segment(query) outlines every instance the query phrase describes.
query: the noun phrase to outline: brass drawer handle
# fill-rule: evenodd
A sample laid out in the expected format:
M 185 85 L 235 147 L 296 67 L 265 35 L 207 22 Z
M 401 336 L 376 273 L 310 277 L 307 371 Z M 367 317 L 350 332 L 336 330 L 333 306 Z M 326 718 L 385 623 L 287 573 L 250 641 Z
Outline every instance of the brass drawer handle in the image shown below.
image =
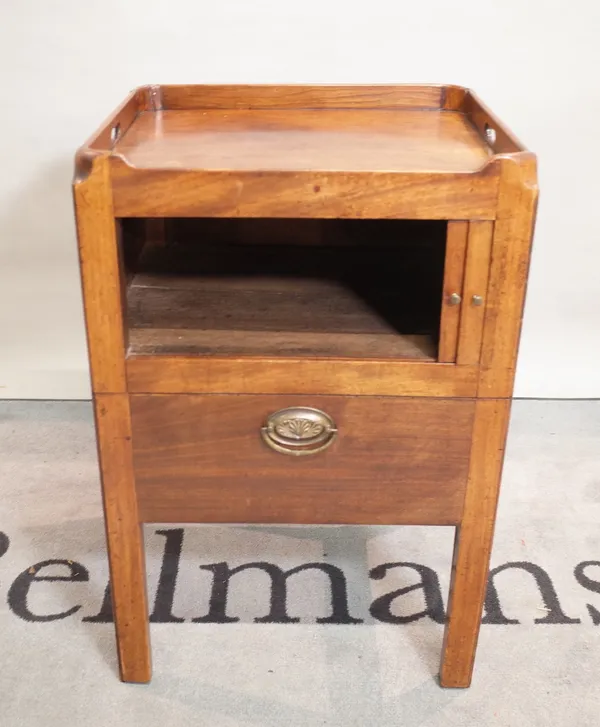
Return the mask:
M 268 416 L 266 423 L 261 429 L 261 435 L 266 444 L 279 453 L 297 456 L 315 454 L 324 450 L 334 441 L 338 431 L 332 418 L 325 413 L 317 409 L 308 407 L 290 407 L 276 412 Z

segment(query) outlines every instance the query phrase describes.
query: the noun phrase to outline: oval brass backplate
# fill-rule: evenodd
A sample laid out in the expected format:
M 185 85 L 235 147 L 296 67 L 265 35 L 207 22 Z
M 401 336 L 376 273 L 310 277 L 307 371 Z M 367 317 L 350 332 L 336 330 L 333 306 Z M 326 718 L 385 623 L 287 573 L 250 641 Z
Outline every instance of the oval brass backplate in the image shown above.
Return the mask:
M 266 423 L 261 429 L 262 438 L 269 447 L 280 453 L 296 456 L 315 454 L 322 451 L 331 445 L 337 434 L 337 429 L 333 420 L 329 415 L 317 409 L 309 407 L 290 407 L 271 414 L 267 419 Z

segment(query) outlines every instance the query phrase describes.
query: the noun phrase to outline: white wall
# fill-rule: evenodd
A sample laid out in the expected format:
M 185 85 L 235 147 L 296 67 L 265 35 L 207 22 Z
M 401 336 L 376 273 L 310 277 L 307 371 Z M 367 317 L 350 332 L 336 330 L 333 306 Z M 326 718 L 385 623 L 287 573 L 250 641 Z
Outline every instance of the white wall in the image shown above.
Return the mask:
M 540 158 L 541 200 L 517 382 L 518 397 L 600 397 L 600 174 L 600 83 L 600 5 L 592 0 L 460 0 L 400 1 L 304 0 L 292 3 L 281 0 L 168 0 L 0 0 L 0 334 L 0 398 L 81 398 L 90 396 L 72 216 L 70 187 L 73 152 L 132 87 L 146 83 L 257 82 L 294 83 L 446 82 L 472 86 Z

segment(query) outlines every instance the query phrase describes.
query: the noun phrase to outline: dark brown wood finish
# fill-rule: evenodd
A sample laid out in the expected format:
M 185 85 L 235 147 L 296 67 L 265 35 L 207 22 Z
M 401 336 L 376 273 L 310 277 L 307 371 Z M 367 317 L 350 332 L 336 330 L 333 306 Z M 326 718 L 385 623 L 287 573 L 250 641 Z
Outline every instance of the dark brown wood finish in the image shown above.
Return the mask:
M 436 361 L 435 346 L 430 337 L 423 335 L 409 335 L 395 336 L 383 333 L 363 333 L 295 332 L 216 330 L 165 328 L 136 328 L 129 333 L 130 355 L 198 355 L 291 356 L 304 356 L 348 359 L 373 357 L 406 360 Z
M 437 248 L 409 240 L 410 245 L 380 246 L 377 241 L 350 247 L 315 247 L 307 257 L 305 246 L 228 245 L 201 235 L 197 243 L 169 248 L 170 255 L 145 255 L 151 264 L 147 273 L 143 261 L 137 263 L 142 270 L 131 279 L 128 295 L 129 354 L 265 355 L 293 355 L 435 361 L 440 314 L 435 300 L 440 298 L 443 271 L 443 238 Z M 171 268 L 159 268 L 162 257 L 171 261 Z M 454 316 L 454 341 L 458 332 L 458 315 Z M 442 318 L 442 332 L 450 324 Z
M 392 398 L 239 396 L 132 396 L 133 443 L 139 505 L 143 522 L 253 522 L 419 524 L 455 524 L 460 520 L 470 448 L 474 401 L 396 399 Z M 296 458 L 270 450 L 261 439 L 260 429 L 270 413 L 291 406 L 310 406 L 324 411 L 332 417 L 340 431 L 335 442 L 324 452 Z
M 74 192 L 121 676 L 126 681 L 144 682 L 151 678 L 141 522 L 428 523 L 458 525 L 441 679 L 442 686 L 465 687 L 470 683 L 487 576 L 537 198 L 536 160 L 471 91 L 457 86 L 149 86 L 134 91 L 76 156 Z M 293 405 L 318 407 L 331 414 L 340 429 L 337 439 L 322 453 L 295 458 L 270 450 L 260 436 L 260 427 L 274 410 Z M 388 249 L 423 240 L 422 256 L 433 260 L 441 223 L 408 221 L 449 221 L 443 290 L 441 268 L 417 266 L 415 253 L 395 261 Z M 256 258 L 257 267 L 193 269 L 185 242 L 202 247 L 212 261 Z M 146 255 L 159 248 L 162 255 L 184 254 L 184 266 L 148 268 Z M 307 271 L 276 268 L 295 246 L 313 262 Z M 436 289 L 434 318 L 397 316 L 398 311 L 417 311 Z M 348 269 L 336 277 L 323 261 L 315 262 L 326 246 Z M 392 277 L 368 277 L 358 248 L 376 260 Z M 357 237 L 352 230 L 366 218 L 384 220 Z M 393 302 L 376 294 L 388 290 L 406 296 Z M 268 258 L 277 263 L 262 279 L 260 269 Z M 446 305 L 453 291 L 463 297 L 459 306 Z M 350 269 L 361 270 L 362 282 L 347 278 Z M 394 226 L 391 238 L 379 235 L 387 224 Z

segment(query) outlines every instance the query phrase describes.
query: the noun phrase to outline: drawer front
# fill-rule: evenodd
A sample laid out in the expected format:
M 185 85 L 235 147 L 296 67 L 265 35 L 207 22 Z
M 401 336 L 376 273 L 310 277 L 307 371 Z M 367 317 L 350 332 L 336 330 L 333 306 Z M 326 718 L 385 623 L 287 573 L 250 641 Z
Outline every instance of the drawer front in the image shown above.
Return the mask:
M 455 524 L 460 520 L 466 484 L 474 409 L 474 400 L 422 399 L 367 397 L 256 395 L 131 395 L 134 464 L 141 521 L 145 522 L 361 523 L 384 524 Z M 313 418 L 296 411 L 272 421 L 274 428 L 264 429 L 271 414 L 290 407 L 308 407 L 323 411 L 335 429 L 323 432 Z M 321 450 L 297 456 L 282 453 L 290 449 L 304 449 L 302 437 L 307 436 L 307 447 Z

